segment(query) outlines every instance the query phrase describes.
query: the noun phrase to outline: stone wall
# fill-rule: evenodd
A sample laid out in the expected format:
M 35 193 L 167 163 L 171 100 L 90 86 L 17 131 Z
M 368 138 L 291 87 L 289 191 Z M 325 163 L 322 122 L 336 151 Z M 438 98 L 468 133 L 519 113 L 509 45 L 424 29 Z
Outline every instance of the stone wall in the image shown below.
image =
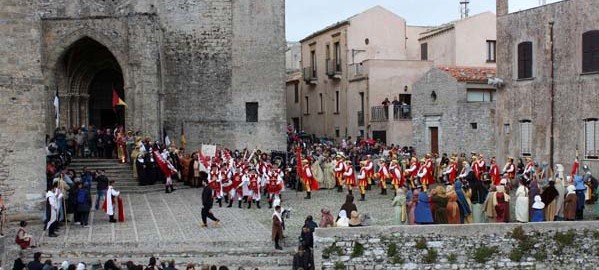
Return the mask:
M 549 161 L 550 150 L 551 96 L 552 72 L 550 31 L 553 23 L 553 49 L 555 60 L 554 70 L 555 94 L 554 131 L 555 151 L 553 156 L 556 164 L 560 163 L 570 168 L 578 150 L 582 157 L 584 150 L 584 134 L 583 120 L 589 118 L 599 118 L 599 109 L 596 105 L 599 100 L 599 73 L 587 74 L 582 73 L 582 34 L 588 31 L 599 29 L 599 23 L 593 16 L 599 12 L 599 6 L 594 0 L 568 0 L 497 17 L 497 76 L 505 81 L 505 87 L 498 91 L 497 110 L 497 150 L 500 164 L 504 164 L 506 155 L 521 156 L 520 143 L 521 139 L 519 121 L 524 120 L 531 120 L 533 125 L 532 146 L 532 156 L 537 162 Z M 517 49 L 518 43 L 529 41 L 533 43 L 533 79 L 518 79 Z M 587 163 L 597 171 L 599 163 L 596 159 L 582 162 Z M 499 1 L 497 6 L 506 11 L 507 1 Z M 509 129 L 503 128 L 509 124 Z
M 70 67 L 64 56 L 80 39 L 89 38 L 106 48 L 118 62 L 124 83 L 125 100 L 128 104 L 125 116 L 127 128 L 139 130 L 155 139 L 160 138 L 163 125 L 174 142 L 178 142 L 181 126 L 185 127 L 189 149 L 196 149 L 202 143 L 213 143 L 235 148 L 260 146 L 264 150 L 285 150 L 285 69 L 284 0 L 253 1 L 249 0 L 121 0 L 101 1 L 79 0 L 48 0 L 26 1 L 8 0 L 3 2 L 0 11 L 0 84 L 0 149 L 3 155 L 0 161 L 0 193 L 5 194 L 11 211 L 30 209 L 43 200 L 45 181 L 44 137 L 55 129 L 53 99 L 57 87 L 61 98 L 61 126 L 88 124 L 68 121 L 67 106 L 75 111 L 72 115 L 79 115 L 79 103 L 67 105 L 68 101 L 90 98 L 85 86 L 91 79 L 74 85 L 64 66 L 82 70 L 81 75 L 92 79 L 102 68 L 102 63 Z M 255 123 L 246 122 L 245 102 L 259 102 L 259 121 Z
M 594 269 L 599 263 L 599 222 L 554 222 L 551 223 L 446 225 L 410 226 L 345 228 L 317 229 L 315 233 L 315 257 L 316 269 L 505 269 Z
M 423 154 L 431 151 L 429 127 L 439 127 L 439 152 L 448 154 L 455 153 L 469 153 L 473 151 L 491 156 L 495 154 L 495 104 L 491 102 L 467 102 L 467 88 L 471 87 L 479 89 L 490 87 L 485 85 L 460 82 L 437 68 L 433 68 L 415 84 L 412 97 L 412 113 L 414 145 L 418 154 Z M 437 96 L 436 100 L 431 99 L 433 90 Z M 473 129 L 470 123 L 477 123 L 477 128 Z

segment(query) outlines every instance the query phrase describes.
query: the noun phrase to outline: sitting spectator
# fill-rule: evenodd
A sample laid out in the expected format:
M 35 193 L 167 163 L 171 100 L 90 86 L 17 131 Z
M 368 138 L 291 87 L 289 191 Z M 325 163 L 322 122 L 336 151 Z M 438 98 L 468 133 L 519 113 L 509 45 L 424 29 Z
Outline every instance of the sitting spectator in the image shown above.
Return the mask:
M 41 262 L 41 254 L 40 252 L 36 252 L 35 254 L 34 252 L 34 257 L 33 261 L 29 262 L 27 266 L 27 269 L 30 270 L 42 270 L 44 266 Z M 50 267 L 51 265 L 51 260 L 50 262 Z
M 339 217 L 336 223 L 336 226 L 339 227 L 348 227 L 349 225 L 349 219 L 347 218 L 347 214 L 345 210 L 341 210 L 339 213 L 338 217 Z
M 18 258 L 14 261 L 12 270 L 22 270 L 26 269 L 26 266 L 24 262 L 23 261 L 24 255 L 23 251 L 20 251 L 18 255 Z
M 332 227 L 334 226 L 334 218 L 331 214 L 329 209 L 328 208 L 325 208 L 321 209 L 321 217 L 320 224 L 319 224 L 321 228 Z
M 357 227 L 362 226 L 361 223 L 361 219 L 360 221 L 359 215 L 357 211 L 353 211 L 352 210 L 351 215 L 349 222 L 349 227 Z
M 186 270 L 195 270 L 195 264 L 192 263 L 188 263 L 186 267 Z
M 313 246 L 313 234 L 309 227 L 306 225 L 304 225 L 300 236 L 300 244 L 305 248 L 303 249 L 311 253 Z
M 77 264 L 76 270 L 86 270 L 86 264 L 82 262 L 81 262 Z M 134 269 L 129 269 L 132 270 Z
M 120 270 L 119 266 L 118 268 L 114 260 L 110 259 L 104 263 L 104 270 Z
M 43 270 L 54 270 L 58 269 L 57 267 L 53 266 L 53 264 L 51 260 L 46 260 L 43 265 Z
M 15 241 L 21 248 L 22 249 L 34 248 L 36 247 L 34 243 L 33 239 L 31 235 L 27 233 L 26 229 L 27 223 L 26 221 L 21 221 L 20 223 L 20 227 L 18 231 L 16 236 Z
M 169 260 L 168 262 L 168 266 L 163 269 L 165 270 L 178 270 L 175 267 L 175 261 L 173 260 Z

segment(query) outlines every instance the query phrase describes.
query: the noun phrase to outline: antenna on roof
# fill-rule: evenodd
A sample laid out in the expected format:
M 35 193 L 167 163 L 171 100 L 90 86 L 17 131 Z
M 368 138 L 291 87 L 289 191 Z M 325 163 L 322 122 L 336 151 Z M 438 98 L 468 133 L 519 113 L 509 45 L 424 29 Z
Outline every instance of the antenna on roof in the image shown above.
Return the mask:
M 467 18 L 469 15 L 469 10 L 468 6 L 470 2 L 470 0 L 460 0 L 460 9 L 461 19 Z

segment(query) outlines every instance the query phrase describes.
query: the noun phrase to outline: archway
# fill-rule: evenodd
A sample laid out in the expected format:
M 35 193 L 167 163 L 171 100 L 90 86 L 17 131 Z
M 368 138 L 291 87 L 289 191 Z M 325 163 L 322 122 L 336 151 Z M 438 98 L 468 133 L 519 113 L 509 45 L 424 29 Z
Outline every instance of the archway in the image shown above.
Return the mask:
M 124 86 L 122 70 L 116 58 L 104 45 L 89 37 L 84 37 L 75 42 L 67 49 L 58 62 L 56 73 L 57 82 L 60 99 L 60 125 L 70 127 L 92 124 L 100 128 L 112 128 L 116 124 L 125 125 L 125 108 L 120 105 L 113 109 L 112 102 L 113 90 L 125 101 L 123 86 Z

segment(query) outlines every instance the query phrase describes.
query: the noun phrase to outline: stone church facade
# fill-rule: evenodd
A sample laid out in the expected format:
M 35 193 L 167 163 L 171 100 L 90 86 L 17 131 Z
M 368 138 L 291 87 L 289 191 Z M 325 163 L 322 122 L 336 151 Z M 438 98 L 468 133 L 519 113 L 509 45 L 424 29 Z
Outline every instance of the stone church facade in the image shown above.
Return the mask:
M 0 11 L 0 28 L 3 38 L 0 42 L 0 191 L 7 196 L 14 210 L 27 210 L 40 201 L 45 185 L 45 134 L 51 134 L 56 127 L 53 101 L 56 91 L 60 99 L 59 126 L 72 127 L 93 124 L 98 127 L 112 127 L 115 123 L 124 124 L 128 129 L 141 131 L 143 135 L 158 139 L 164 127 L 175 143 L 184 127 L 189 151 L 194 151 L 201 143 L 211 143 L 233 148 L 256 147 L 266 150 L 281 150 L 285 148 L 285 69 L 284 0 L 278 0 L 37 0 L 33 1 L 5 0 Z M 113 90 L 127 103 L 127 107 L 113 110 L 111 101 Z

